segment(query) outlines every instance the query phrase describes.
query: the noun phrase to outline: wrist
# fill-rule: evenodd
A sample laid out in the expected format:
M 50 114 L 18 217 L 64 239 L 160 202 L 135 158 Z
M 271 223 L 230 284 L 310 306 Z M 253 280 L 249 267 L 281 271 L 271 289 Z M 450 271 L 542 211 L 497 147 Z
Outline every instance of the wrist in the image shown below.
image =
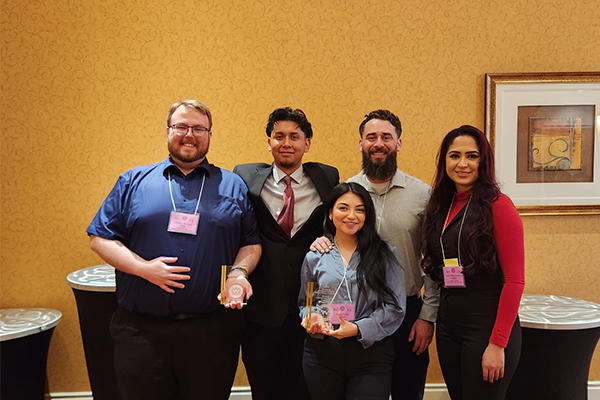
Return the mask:
M 500 345 L 490 342 L 488 344 L 489 349 L 490 348 L 499 351 L 504 351 L 504 347 Z
M 240 278 L 240 277 L 245 279 L 248 280 L 248 272 L 245 268 L 240 266 L 237 266 L 232 268 L 230 272 L 227 276 L 228 280 L 230 278 Z

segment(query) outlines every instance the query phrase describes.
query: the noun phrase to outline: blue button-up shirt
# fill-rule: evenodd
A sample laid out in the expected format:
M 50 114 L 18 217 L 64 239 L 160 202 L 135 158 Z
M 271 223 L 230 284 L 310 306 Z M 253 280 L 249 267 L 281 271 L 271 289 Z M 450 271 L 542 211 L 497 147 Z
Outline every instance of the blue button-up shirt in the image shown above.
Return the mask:
M 118 304 L 130 311 L 163 316 L 174 316 L 180 314 L 199 314 L 214 311 L 221 307 L 216 298 L 220 290 L 221 265 L 232 265 L 241 247 L 261 243 L 251 201 L 244 183 L 237 175 L 208 163 L 206 159 L 187 176 L 183 174 L 170 158 L 160 163 L 134 168 L 121 175 L 87 230 L 87 234 L 121 242 L 130 250 L 147 260 L 162 256 L 179 257 L 173 265 L 190 267 L 190 281 L 184 281 L 185 289 L 176 289 L 173 295 L 146 280 L 117 270 L 116 274 L 117 284 L 116 292 Z M 197 235 L 167 232 L 170 214 L 173 210 L 168 179 L 170 171 L 173 200 L 178 212 L 194 213 L 204 177 L 204 186 L 198 209 L 199 219 Z

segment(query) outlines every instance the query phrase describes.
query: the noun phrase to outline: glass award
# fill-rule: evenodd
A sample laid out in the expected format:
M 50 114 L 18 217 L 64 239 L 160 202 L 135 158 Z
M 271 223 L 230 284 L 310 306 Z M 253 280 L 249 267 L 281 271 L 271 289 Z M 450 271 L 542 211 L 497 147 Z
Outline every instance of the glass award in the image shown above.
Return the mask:
M 222 265 L 221 270 L 221 304 L 225 304 L 235 302 L 241 303 L 243 305 L 247 305 L 247 300 L 245 294 L 244 288 L 238 283 L 233 279 L 228 280 L 227 278 L 234 268 L 241 266 L 237 265 Z
M 355 320 L 354 305 L 348 297 L 346 290 L 340 290 L 326 285 L 314 289 L 312 302 L 313 306 L 313 312 L 316 312 L 323 316 L 324 321 L 331 324 L 340 324 L 339 316 L 341 315 L 344 320 L 349 321 Z
M 312 321 L 312 316 L 314 296 L 314 288 L 316 284 L 315 282 L 307 282 L 306 295 L 306 306 L 305 321 L 306 321 L 305 325 L 306 329 L 310 328 Z
M 330 322 L 330 305 L 335 295 L 335 290 L 330 287 L 326 285 L 318 288 L 316 297 L 318 298 L 317 304 L 317 312 L 324 317 L 325 322 Z
M 306 289 L 306 313 L 307 329 L 312 318 L 312 314 L 318 314 L 322 316 L 325 322 L 328 322 L 329 318 L 329 304 L 334 294 L 334 292 L 327 286 L 323 286 L 319 287 L 318 283 L 314 282 L 308 282 Z

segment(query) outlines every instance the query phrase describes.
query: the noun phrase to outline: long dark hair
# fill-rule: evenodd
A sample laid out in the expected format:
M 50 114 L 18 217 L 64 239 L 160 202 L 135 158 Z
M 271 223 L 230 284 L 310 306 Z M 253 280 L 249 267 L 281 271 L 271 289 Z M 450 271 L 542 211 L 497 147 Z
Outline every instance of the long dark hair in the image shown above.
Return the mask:
M 325 220 L 325 227 L 330 234 L 335 235 L 336 230 L 335 226 L 329 216 L 337 200 L 343 195 L 350 192 L 359 196 L 363 201 L 365 208 L 365 220 L 363 228 L 358 233 L 358 240 L 357 249 L 360 255 L 360 261 L 357 267 L 357 278 L 359 289 L 362 293 L 365 293 L 365 283 L 381 297 L 386 302 L 398 306 L 398 302 L 393 291 L 388 286 L 386 280 L 386 268 L 389 260 L 395 258 L 395 256 L 388 246 L 386 242 L 381 239 L 376 230 L 376 214 L 373 202 L 369 194 L 365 188 L 357 183 L 350 182 L 348 183 L 341 183 L 334 187 L 325 205 L 327 212 Z
M 425 272 L 429 273 L 438 266 L 432 262 L 426 243 L 435 227 L 435 223 L 446 216 L 455 193 L 455 185 L 446 172 L 446 157 L 449 148 L 456 138 L 460 136 L 468 136 L 474 139 L 479 149 L 480 157 L 478 172 L 478 178 L 473 185 L 471 201 L 465 223 L 464 230 L 467 234 L 462 241 L 461 252 L 466 276 L 479 271 L 495 272 L 498 266 L 496 248 L 494 243 L 493 230 L 492 203 L 498 198 L 500 191 L 495 178 L 495 166 L 492 148 L 482 131 L 470 125 L 464 125 L 451 131 L 444 137 L 437 156 L 437 171 L 433 186 L 433 191 L 426 208 L 426 214 L 423 232 L 423 242 L 424 255 L 423 264 Z

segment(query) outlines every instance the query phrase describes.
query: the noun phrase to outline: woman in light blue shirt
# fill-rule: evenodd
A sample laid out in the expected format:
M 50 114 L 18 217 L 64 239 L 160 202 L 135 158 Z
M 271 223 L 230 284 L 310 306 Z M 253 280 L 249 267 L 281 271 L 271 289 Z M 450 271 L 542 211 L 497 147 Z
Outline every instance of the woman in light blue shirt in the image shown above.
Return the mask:
M 324 208 L 329 211 L 325 223 L 326 230 L 333 234 L 333 249 L 327 253 L 311 252 L 307 254 L 302 268 L 299 304 L 302 324 L 309 334 L 305 342 L 303 360 L 303 371 L 313 400 L 358 399 L 388 399 L 391 385 L 391 373 L 394 356 L 393 345 L 389 337 L 401 325 L 405 312 L 405 294 L 404 275 L 394 248 L 379 237 L 375 227 L 376 216 L 374 206 L 369 193 L 358 183 L 341 183 L 334 188 Z M 306 309 L 308 282 L 314 282 L 314 288 L 310 313 Z

